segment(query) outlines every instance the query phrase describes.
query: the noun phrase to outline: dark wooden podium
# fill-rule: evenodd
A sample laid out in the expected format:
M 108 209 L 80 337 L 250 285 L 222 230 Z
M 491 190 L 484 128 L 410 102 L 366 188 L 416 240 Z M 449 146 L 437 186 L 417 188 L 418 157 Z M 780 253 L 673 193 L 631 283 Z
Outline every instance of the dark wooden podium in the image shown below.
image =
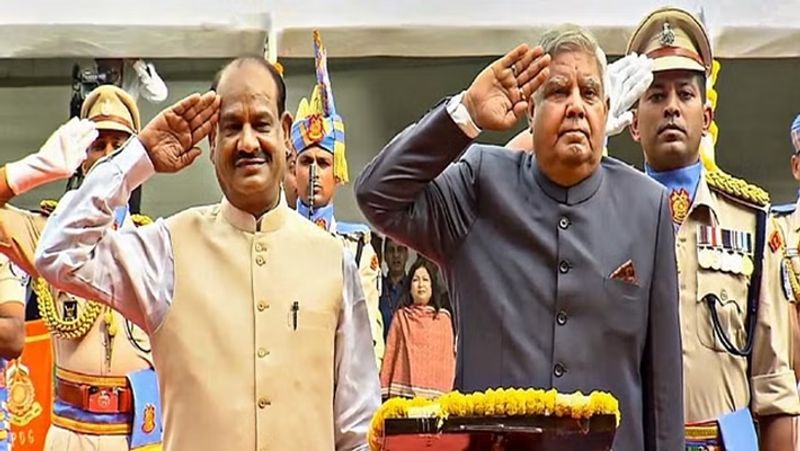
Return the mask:
M 610 451 L 616 430 L 616 418 L 612 415 L 600 415 L 587 419 L 560 418 L 545 416 L 477 417 L 454 417 L 443 421 L 433 418 L 415 418 L 389 419 L 385 421 L 385 429 L 381 449 L 385 451 L 502 451 Z

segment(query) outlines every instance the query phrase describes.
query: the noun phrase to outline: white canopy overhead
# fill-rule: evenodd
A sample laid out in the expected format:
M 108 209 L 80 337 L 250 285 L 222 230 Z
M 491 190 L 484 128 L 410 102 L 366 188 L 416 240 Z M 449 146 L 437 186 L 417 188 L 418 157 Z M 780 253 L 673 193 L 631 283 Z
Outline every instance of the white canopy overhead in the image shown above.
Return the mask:
M 135 57 L 158 58 L 212 58 L 263 54 L 266 37 L 270 27 L 269 1 L 241 0 L 216 1 L 196 0 L 4 0 L 0 6 L 0 58 Z
M 662 0 L 257 0 L 4 0 L 0 6 L 0 58 L 124 57 L 167 58 L 209 58 L 262 54 L 267 35 L 272 35 L 274 48 L 281 57 L 312 57 L 311 30 L 320 28 L 332 57 L 395 56 L 421 57 L 498 55 L 521 42 L 535 42 L 544 30 L 558 24 L 569 22 L 586 26 L 595 33 L 608 54 L 622 54 L 631 31 L 649 11 L 666 3 Z M 725 58 L 769 58 L 800 57 L 800 0 L 675 0 L 670 3 L 694 11 L 703 10 L 712 35 L 715 56 Z
M 608 54 L 622 54 L 631 32 L 650 10 L 669 4 L 696 12 L 702 8 L 712 35 L 715 57 L 730 58 L 769 58 L 800 57 L 800 0 L 702 0 L 666 2 L 662 0 L 395 0 L 388 1 L 350 0 L 275 0 L 271 2 L 275 27 L 280 34 L 279 57 L 308 57 L 312 55 L 310 30 L 317 28 L 321 30 L 331 56 L 473 56 L 502 54 L 522 42 L 535 43 L 543 31 L 553 26 L 567 22 L 579 24 L 593 31 Z

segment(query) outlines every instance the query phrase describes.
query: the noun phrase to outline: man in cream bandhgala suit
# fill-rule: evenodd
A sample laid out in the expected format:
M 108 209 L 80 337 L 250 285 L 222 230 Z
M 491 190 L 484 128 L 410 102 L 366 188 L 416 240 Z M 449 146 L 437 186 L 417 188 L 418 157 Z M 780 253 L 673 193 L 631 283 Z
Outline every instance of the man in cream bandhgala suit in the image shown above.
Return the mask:
M 159 114 L 121 151 L 97 166 L 74 196 L 60 202 L 41 238 L 36 260 L 38 270 L 54 284 L 111 305 L 143 328 L 150 336 L 164 404 L 164 450 L 304 450 L 317 451 L 365 449 L 369 420 L 381 401 L 366 307 L 352 255 L 344 250 L 339 240 L 288 209 L 281 193 L 292 116 L 285 109 L 285 86 L 279 72 L 262 58 L 242 58 L 227 64 L 214 83 L 215 92 L 191 96 Z M 218 204 L 185 210 L 167 219 L 130 231 L 112 231 L 105 227 L 112 219 L 113 207 L 125 204 L 131 191 L 157 172 L 175 172 L 192 163 L 201 153 L 196 144 L 209 134 L 210 156 L 225 198 Z

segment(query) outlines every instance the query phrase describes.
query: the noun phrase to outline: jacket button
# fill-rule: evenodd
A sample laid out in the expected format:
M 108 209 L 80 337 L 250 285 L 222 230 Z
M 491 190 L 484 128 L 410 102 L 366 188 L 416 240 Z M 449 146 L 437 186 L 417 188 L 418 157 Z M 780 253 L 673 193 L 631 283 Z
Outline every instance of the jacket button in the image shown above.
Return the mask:
M 257 352 L 257 354 L 259 358 L 263 358 L 267 356 L 270 353 L 264 348 L 259 348 Z
M 270 401 L 265 398 L 260 398 L 258 401 L 258 407 L 262 409 L 263 409 L 270 405 L 271 404 Z
M 262 252 L 266 250 L 265 246 L 261 243 L 256 243 L 255 250 L 258 252 Z
M 562 326 L 566 324 L 568 318 L 566 313 L 562 310 L 563 311 L 559 311 L 556 317 L 557 324 Z
M 258 255 L 255 260 L 256 264 L 260 266 L 264 265 L 265 263 L 265 259 L 260 255 Z
M 565 274 L 569 272 L 570 268 L 570 266 L 568 262 L 564 260 L 562 260 L 559 265 L 559 271 L 563 274 Z
M 562 217 L 559 222 L 559 227 L 564 230 L 566 230 L 570 225 L 571 224 L 569 219 L 566 217 Z
M 566 373 L 566 369 L 561 363 L 557 363 L 554 367 L 554 371 L 553 372 L 555 376 L 560 378 L 561 377 Z
M 269 306 L 266 302 L 262 301 L 257 304 L 257 308 L 259 312 L 262 312 L 268 308 Z

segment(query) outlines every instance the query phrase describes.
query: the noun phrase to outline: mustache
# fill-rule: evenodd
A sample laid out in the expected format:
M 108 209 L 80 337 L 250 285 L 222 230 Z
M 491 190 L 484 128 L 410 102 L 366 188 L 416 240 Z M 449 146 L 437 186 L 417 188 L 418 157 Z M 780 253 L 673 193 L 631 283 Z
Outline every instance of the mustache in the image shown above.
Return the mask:
M 257 150 L 259 151 L 251 152 L 239 151 L 235 154 L 234 159 L 234 163 L 237 164 L 241 161 L 254 160 L 263 160 L 267 162 L 272 162 L 272 155 L 269 153 L 262 150 Z

